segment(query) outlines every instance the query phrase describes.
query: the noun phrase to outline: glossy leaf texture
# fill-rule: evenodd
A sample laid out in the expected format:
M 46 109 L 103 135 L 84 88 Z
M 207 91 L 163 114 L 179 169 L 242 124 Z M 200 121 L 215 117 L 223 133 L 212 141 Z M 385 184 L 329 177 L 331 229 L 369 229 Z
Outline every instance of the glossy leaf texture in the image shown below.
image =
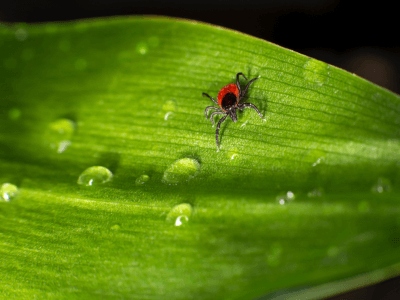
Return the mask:
M 317 298 L 338 292 L 336 281 L 373 273 L 362 285 L 399 274 L 400 244 L 399 164 L 400 154 L 400 96 L 345 71 L 262 40 L 226 29 L 196 22 L 158 17 L 138 17 L 28 25 L 4 26 L 0 33 L 0 169 L 1 198 L 0 207 L 0 294 L 7 299 L 247 299 L 263 296 L 272 298 L 286 291 L 306 290 L 303 296 Z M 220 133 L 221 150 L 216 152 L 215 127 L 204 117 L 204 109 L 213 104 L 203 93 L 216 97 L 221 87 L 236 81 L 237 72 L 243 72 L 248 79 L 259 77 L 250 87 L 244 100 L 257 106 L 265 118 L 265 122 L 250 108 L 238 113 L 238 122 L 224 121 Z M 348 289 L 358 286 L 349 282 Z M 241 77 L 242 87 L 248 82 Z

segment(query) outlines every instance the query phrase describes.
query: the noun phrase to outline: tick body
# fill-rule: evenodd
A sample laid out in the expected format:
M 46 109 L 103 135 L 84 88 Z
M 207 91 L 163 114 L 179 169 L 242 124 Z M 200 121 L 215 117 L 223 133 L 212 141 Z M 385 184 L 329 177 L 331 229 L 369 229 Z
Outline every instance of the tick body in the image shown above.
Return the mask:
M 210 98 L 213 102 L 220 107 L 209 106 L 205 108 L 205 116 L 208 120 L 208 111 L 214 109 L 215 111 L 210 114 L 210 119 L 214 126 L 215 125 L 213 117 L 219 114 L 224 115 L 219 121 L 217 125 L 216 134 L 217 151 L 219 151 L 219 141 L 218 139 L 220 126 L 225 120 L 229 116 L 233 122 L 237 122 L 237 115 L 236 110 L 238 109 L 242 110 L 245 108 L 253 108 L 259 115 L 263 119 L 264 119 L 262 115 L 259 111 L 256 106 L 250 103 L 239 103 L 245 95 L 251 83 L 259 78 L 254 78 L 248 82 L 244 90 L 241 90 L 240 82 L 239 81 L 239 77 L 242 76 L 247 80 L 243 73 L 236 73 L 237 80 L 236 84 L 232 83 L 225 86 L 220 90 L 218 94 L 217 101 L 212 97 L 205 93 L 201 94 Z

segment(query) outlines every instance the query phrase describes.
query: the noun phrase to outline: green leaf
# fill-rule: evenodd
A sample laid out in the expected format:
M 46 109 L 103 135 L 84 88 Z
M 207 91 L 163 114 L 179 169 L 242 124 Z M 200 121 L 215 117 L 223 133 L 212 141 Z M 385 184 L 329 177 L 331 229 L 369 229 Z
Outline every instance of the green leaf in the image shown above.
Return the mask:
M 1 297 L 12 299 L 249 299 L 270 293 L 273 298 L 283 291 L 302 290 L 303 296 L 321 297 L 377 281 L 400 274 L 400 219 L 399 215 L 400 101 L 399 96 L 345 71 L 272 44 L 240 33 L 200 23 L 166 18 L 148 17 L 82 21 L 66 23 L 5 27 L 0 31 L 1 60 L 0 69 L 0 167 L 1 201 L 0 206 L 0 257 Z M 237 72 L 243 72 L 248 79 L 259 77 L 250 87 L 244 101 L 256 104 L 265 118 L 265 122 L 251 109 L 239 112 L 236 124 L 228 118 L 222 125 L 220 135 L 221 150 L 216 152 L 215 127 L 204 117 L 204 108 L 214 104 L 203 93 L 216 97 L 222 86 L 235 82 Z M 334 283 L 354 277 L 344 285 Z M 357 280 L 357 275 L 370 274 Z M 241 78 L 242 87 L 248 82 Z

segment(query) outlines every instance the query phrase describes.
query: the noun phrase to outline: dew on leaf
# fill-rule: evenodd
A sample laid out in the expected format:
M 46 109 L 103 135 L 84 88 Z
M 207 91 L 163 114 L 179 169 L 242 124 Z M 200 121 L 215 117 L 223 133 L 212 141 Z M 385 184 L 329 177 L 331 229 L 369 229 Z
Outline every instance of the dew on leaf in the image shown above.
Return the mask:
M 101 166 L 92 166 L 83 171 L 79 177 L 77 183 L 81 185 L 90 186 L 94 186 L 105 183 L 111 180 L 113 176 L 112 172 L 106 168 Z
M 200 169 L 200 165 L 198 161 L 194 159 L 190 158 L 184 158 L 176 161 L 171 165 L 168 168 L 164 173 L 162 180 L 163 183 L 168 184 L 176 184 L 188 181 L 189 180 L 197 175 Z
M 142 185 L 149 181 L 150 177 L 147 175 L 142 175 L 138 177 L 135 182 L 136 185 Z
M 390 180 L 386 178 L 380 177 L 379 179 L 378 177 L 377 183 L 372 186 L 371 190 L 373 193 L 377 193 L 382 194 L 380 193 L 390 192 L 391 190 L 392 189 Z
M 188 223 L 190 218 L 192 214 L 193 209 L 191 205 L 187 203 L 183 203 L 178 205 L 177 205 L 170 210 L 166 218 L 166 222 L 172 223 L 176 226 L 180 226 L 185 224 Z
M 136 49 L 139 54 L 144 55 L 148 52 L 148 47 L 146 43 L 142 42 L 141 42 L 137 44 Z
M 281 205 L 283 205 L 287 204 L 292 201 L 295 200 L 295 195 L 292 191 L 288 191 L 288 192 L 280 194 L 276 197 L 276 201 Z
M 306 80 L 321 86 L 326 82 L 329 76 L 330 69 L 329 65 L 321 61 L 316 60 L 316 59 L 311 58 L 306 61 L 306 62 L 303 67 L 304 67 L 303 75 Z
M 0 196 L 0 201 L 10 202 L 17 194 L 18 192 L 18 187 L 10 183 L 5 183 L 1 185 L 0 192 L 1 198 Z
M 76 123 L 68 119 L 59 119 L 49 124 L 47 132 L 45 134 L 45 140 L 50 146 L 50 148 L 54 149 L 59 153 L 63 153 L 71 143 L 71 139 L 75 131 Z

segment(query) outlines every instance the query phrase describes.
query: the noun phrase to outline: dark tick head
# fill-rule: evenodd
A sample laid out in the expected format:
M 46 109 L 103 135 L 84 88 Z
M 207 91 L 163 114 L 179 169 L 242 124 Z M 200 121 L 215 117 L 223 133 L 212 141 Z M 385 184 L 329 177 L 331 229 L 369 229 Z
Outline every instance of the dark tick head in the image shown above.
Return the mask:
M 236 106 L 238 100 L 235 94 L 233 93 L 228 93 L 222 98 L 221 107 L 224 111 L 230 110 Z

